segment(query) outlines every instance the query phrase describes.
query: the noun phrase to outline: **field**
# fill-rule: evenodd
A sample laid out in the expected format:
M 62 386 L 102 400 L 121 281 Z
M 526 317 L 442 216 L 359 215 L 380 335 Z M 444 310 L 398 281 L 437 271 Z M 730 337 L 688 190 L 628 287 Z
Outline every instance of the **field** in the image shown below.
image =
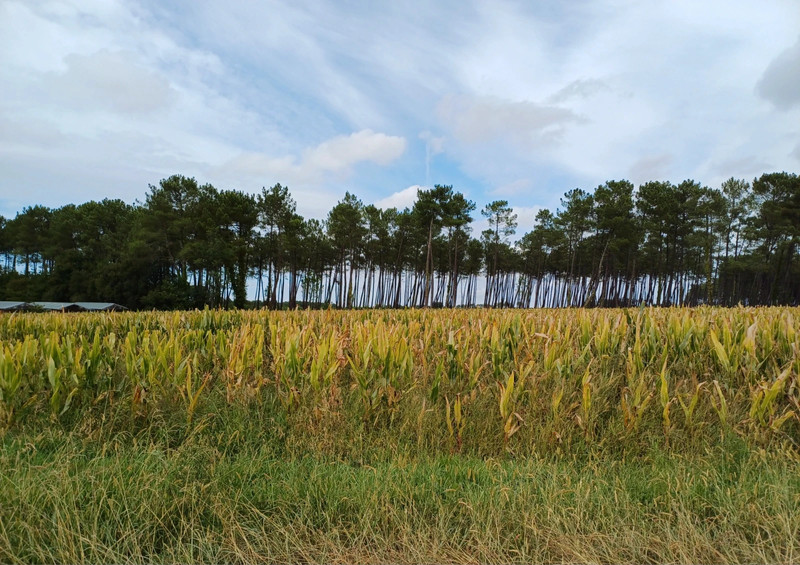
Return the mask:
M 0 562 L 611 562 L 800 562 L 800 308 L 694 309 L 303 311 L 286 312 L 222 311 L 103 314 L 25 314 L 0 317 Z

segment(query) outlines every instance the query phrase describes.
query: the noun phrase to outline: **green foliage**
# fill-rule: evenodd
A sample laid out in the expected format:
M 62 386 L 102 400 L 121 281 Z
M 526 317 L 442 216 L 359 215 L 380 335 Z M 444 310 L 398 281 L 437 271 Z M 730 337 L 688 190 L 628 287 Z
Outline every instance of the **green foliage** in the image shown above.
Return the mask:
M 302 306 L 373 307 L 476 306 L 479 277 L 485 275 L 484 307 L 542 307 L 664 305 L 788 305 L 800 303 L 799 231 L 800 181 L 795 173 L 767 173 L 751 182 L 731 177 L 716 190 L 693 180 L 647 182 L 636 188 L 628 180 L 609 180 L 590 192 L 577 187 L 566 192 L 557 211 L 539 210 L 533 229 L 514 240 L 518 216 L 506 199 L 488 203 L 480 210 L 489 227 L 476 239 L 469 228 L 477 205 L 448 184 L 420 190 L 410 210 L 380 209 L 347 192 L 322 221 L 301 218 L 288 188 L 278 183 L 256 196 L 233 190 L 222 190 L 176 174 L 150 187 L 143 203 L 129 205 L 114 199 L 50 209 L 39 205 L 26 207 L 12 219 L 0 218 L 0 297 L 10 300 L 113 301 L 134 309 L 227 308 L 248 306 L 248 278 L 255 277 L 255 306 L 273 309 Z

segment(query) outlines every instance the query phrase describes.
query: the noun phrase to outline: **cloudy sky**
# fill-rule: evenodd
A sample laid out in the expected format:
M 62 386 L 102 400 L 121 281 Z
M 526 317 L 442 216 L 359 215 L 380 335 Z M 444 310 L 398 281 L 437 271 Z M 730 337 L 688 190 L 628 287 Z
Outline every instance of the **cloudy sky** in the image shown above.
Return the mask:
M 32 203 L 54 206 L 108 197 L 142 201 L 150 185 L 176 172 L 222 188 L 254 193 L 277 182 L 288 185 L 305 217 L 323 217 L 348 189 L 367 203 L 400 207 L 412 204 L 417 185 L 451 184 L 481 206 L 494 199 L 507 199 L 520 214 L 520 231 L 529 229 L 538 207 L 557 208 L 562 193 L 577 186 L 589 190 L 610 179 L 681 181 L 690 177 L 714 188 L 731 176 L 748 179 L 772 171 L 800 172 L 800 4 L 795 0 L 667 0 L 367 2 L 88 0 L 60 1 L 0 0 L 0 214 L 8 217 Z

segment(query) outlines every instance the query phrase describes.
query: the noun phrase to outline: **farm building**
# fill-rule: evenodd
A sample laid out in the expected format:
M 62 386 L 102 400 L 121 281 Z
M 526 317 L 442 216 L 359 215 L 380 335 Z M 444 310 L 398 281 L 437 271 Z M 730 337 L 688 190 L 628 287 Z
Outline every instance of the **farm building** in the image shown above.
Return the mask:
M 115 303 L 105 302 L 28 302 L 0 301 L 0 312 L 33 311 L 66 312 L 107 311 L 119 311 L 128 310 L 123 306 Z
M 27 303 L 15 301 L 0 301 L 0 312 L 11 312 L 24 310 Z

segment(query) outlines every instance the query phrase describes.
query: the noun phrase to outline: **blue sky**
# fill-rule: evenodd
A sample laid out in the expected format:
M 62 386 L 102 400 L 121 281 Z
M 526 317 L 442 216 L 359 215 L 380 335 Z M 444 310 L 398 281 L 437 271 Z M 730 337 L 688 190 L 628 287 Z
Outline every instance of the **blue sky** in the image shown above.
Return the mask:
M 589 190 L 609 179 L 681 181 L 690 177 L 714 188 L 730 176 L 749 179 L 768 171 L 800 172 L 800 5 L 795 1 L 634 1 L 608 0 L 557 2 L 254 2 L 78 0 L 74 1 L 0 0 L 0 214 L 11 216 L 29 204 L 54 206 L 110 197 L 142 201 L 149 185 L 177 172 L 222 188 L 254 192 L 278 182 L 289 186 L 303 216 L 322 218 L 348 189 L 368 204 L 411 206 L 418 186 L 451 184 L 481 206 L 495 199 L 507 199 L 519 214 L 519 234 L 529 229 L 539 207 L 556 208 L 564 192 L 577 186 Z

